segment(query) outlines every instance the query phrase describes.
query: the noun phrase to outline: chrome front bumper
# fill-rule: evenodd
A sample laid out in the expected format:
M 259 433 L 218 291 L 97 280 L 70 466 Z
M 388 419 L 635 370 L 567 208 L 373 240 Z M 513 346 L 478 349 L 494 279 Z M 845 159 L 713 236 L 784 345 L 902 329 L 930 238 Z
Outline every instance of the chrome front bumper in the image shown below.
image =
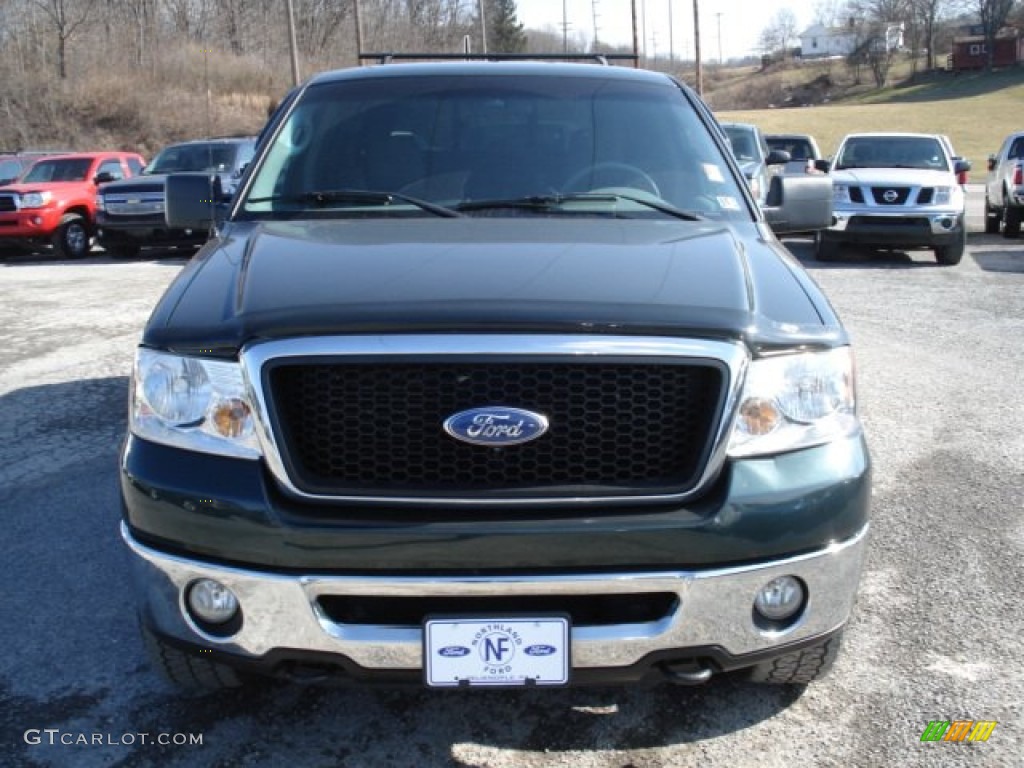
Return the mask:
M 139 543 L 122 522 L 121 534 L 132 552 L 145 619 L 155 631 L 168 638 L 252 660 L 276 650 L 319 652 L 343 656 L 368 670 L 414 670 L 422 668 L 422 630 L 420 626 L 344 625 L 329 620 L 317 607 L 317 598 L 328 595 L 379 596 L 471 596 L 673 592 L 679 598 L 674 612 L 656 622 L 572 628 L 573 668 L 629 667 L 650 653 L 715 646 L 734 656 L 762 652 L 832 632 L 847 622 L 862 568 L 868 525 L 849 539 L 808 554 L 751 565 L 690 571 L 554 576 L 465 577 L 294 575 L 276 574 L 210 564 L 169 555 Z M 228 638 L 206 633 L 187 616 L 184 599 L 188 586 L 199 578 L 213 578 L 230 588 L 238 598 L 243 616 L 240 629 Z M 782 575 L 795 575 L 807 585 L 809 598 L 801 619 L 781 632 L 755 626 L 752 607 L 755 594 L 767 581 Z
M 833 214 L 833 223 L 827 231 L 838 233 L 846 232 L 852 220 L 857 219 L 882 222 L 887 219 L 895 221 L 918 220 L 927 224 L 933 236 L 949 236 L 956 231 L 964 212 L 955 210 L 937 211 L 933 209 L 923 210 L 910 208 L 897 210 L 880 210 L 876 207 L 868 208 L 863 207 L 855 209 L 834 209 Z M 864 224 L 863 229 L 870 229 L 871 224 Z

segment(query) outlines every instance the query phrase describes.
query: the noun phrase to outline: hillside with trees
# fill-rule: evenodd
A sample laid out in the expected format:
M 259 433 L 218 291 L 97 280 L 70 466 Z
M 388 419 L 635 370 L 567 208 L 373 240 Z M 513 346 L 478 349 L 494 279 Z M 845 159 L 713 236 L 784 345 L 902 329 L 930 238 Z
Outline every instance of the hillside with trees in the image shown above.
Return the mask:
M 139 150 L 148 157 L 167 142 L 200 136 L 256 132 L 269 110 L 292 85 L 287 8 L 292 5 L 299 75 L 359 64 L 357 52 L 461 52 L 467 43 L 474 52 L 589 52 L 596 45 L 578 30 L 571 36 L 523 28 L 513 0 L 302 0 L 4 0 L 0 5 L 0 149 L 61 147 Z M 821 0 L 816 22 L 854 27 L 860 54 L 843 60 L 812 63 L 795 56 L 798 31 L 791 13 L 781 11 L 761 36 L 763 58 L 704 67 L 704 95 L 717 110 L 794 105 L 835 100 L 941 66 L 956 28 L 972 23 L 991 33 L 1012 22 L 1024 26 L 1024 2 L 1017 0 Z M 695 62 L 655 57 L 640 60 L 642 66 L 667 71 L 695 85 Z M 871 41 L 892 23 L 902 24 L 903 47 L 885 51 Z M 628 53 L 633 51 L 596 44 L 600 52 Z

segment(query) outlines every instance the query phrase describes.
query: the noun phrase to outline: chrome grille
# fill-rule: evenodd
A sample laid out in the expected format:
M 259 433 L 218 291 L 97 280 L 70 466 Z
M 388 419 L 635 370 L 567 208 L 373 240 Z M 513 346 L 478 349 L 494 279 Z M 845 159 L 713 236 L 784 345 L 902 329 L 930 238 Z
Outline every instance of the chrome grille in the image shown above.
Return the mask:
M 164 200 L 163 195 L 157 196 L 122 196 L 114 197 L 105 195 L 104 202 L 105 211 L 109 214 L 117 215 L 136 216 L 160 214 L 164 213 Z

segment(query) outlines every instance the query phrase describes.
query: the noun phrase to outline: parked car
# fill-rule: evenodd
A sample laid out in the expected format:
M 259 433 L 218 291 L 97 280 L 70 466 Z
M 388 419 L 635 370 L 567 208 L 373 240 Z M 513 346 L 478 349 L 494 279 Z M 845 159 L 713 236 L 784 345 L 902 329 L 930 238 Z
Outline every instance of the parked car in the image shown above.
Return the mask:
M 840 244 L 851 243 L 882 248 L 933 249 L 937 261 L 943 265 L 959 264 L 966 246 L 965 194 L 956 177 L 968 167 L 964 160 L 954 161 L 939 135 L 908 133 L 860 133 L 847 135 L 840 144 L 834 161 L 827 166 L 835 189 L 833 224 L 818 235 L 817 257 L 825 261 L 836 257 Z
M 38 160 L 46 157 L 69 153 L 68 151 L 48 150 L 22 150 L 18 151 L 0 151 L 0 186 L 14 182 Z
M 216 232 L 168 288 L 142 334 L 133 377 L 129 430 L 120 463 L 124 537 L 136 568 L 143 636 L 155 667 L 186 686 L 234 686 L 253 673 L 310 681 L 417 683 L 431 687 L 538 687 L 664 679 L 691 685 L 728 670 L 744 670 L 760 682 L 802 684 L 824 675 L 835 659 L 859 579 L 868 523 L 870 462 L 857 413 L 849 338 L 823 293 L 765 226 L 772 209 L 756 205 L 708 108 L 692 90 L 665 74 L 617 66 L 493 61 L 379 65 L 317 75 L 268 134 Z M 203 229 L 211 225 L 210 183 L 203 174 L 170 174 L 165 182 L 168 227 Z M 798 228 L 827 223 L 832 186 L 824 176 L 780 177 L 779 197 L 814 202 Z
M 135 257 L 143 246 L 165 247 L 180 246 L 195 248 L 207 240 L 208 230 L 172 229 L 167 227 L 164 218 L 164 180 L 167 174 L 178 172 L 209 172 L 217 177 L 220 189 L 217 200 L 228 199 L 234 192 L 243 171 L 252 158 L 256 143 L 255 138 L 246 136 L 214 138 L 174 144 L 163 149 L 138 177 L 104 186 L 97 196 L 98 243 L 114 258 Z
M 145 163 L 139 154 L 123 152 L 90 152 L 63 155 L 37 160 L 18 182 L 0 188 L 0 245 L 35 248 L 50 245 L 57 256 L 69 259 L 80 258 L 88 254 L 95 229 L 95 202 L 99 185 L 134 175 Z
M 763 205 L 767 199 L 772 170 L 771 166 L 782 166 L 790 161 L 790 156 L 783 151 L 769 149 L 764 137 L 757 125 L 741 123 L 725 122 L 720 124 L 727 137 L 734 156 L 738 162 L 757 202 Z
M 784 173 L 820 173 L 817 164 L 823 157 L 813 136 L 806 134 L 766 134 L 765 139 L 769 151 L 779 151 L 789 153 L 790 161 L 784 166 Z
M 1024 130 L 1007 136 L 997 153 L 989 157 L 985 198 L 986 232 L 992 234 L 998 233 L 1001 229 L 1004 236 L 1008 238 L 1018 237 L 1020 233 L 1022 217 L 1024 217 Z

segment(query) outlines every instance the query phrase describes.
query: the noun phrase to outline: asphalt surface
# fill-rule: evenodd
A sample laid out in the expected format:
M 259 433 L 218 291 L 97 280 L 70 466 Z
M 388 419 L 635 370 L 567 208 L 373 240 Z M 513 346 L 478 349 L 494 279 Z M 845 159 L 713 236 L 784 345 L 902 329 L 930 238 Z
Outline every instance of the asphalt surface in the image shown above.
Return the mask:
M 862 411 L 875 463 L 873 521 L 866 570 L 843 652 L 832 676 L 805 689 L 760 687 L 721 677 L 700 688 L 451 693 L 315 689 L 276 684 L 242 692 L 187 697 L 161 681 L 147 661 L 137 635 L 127 554 L 118 537 L 117 448 L 125 428 L 126 394 L 132 351 L 150 307 L 185 261 L 173 255 L 120 263 L 99 254 L 79 263 L 57 263 L 42 257 L 0 258 L 0 493 L 3 569 L 0 675 L 0 766 L 616 766 L 1020 766 L 1024 760 L 1024 615 L 1020 603 L 1024 572 L 1024 438 L 1021 397 L 1024 368 L 1024 241 L 974 234 L 962 265 L 938 268 L 929 253 L 851 256 L 829 266 L 813 261 L 809 241 L 789 240 L 790 247 L 827 291 L 853 335 L 857 350 Z M 920 738 L 930 720 L 997 720 L 987 743 L 921 743 Z

